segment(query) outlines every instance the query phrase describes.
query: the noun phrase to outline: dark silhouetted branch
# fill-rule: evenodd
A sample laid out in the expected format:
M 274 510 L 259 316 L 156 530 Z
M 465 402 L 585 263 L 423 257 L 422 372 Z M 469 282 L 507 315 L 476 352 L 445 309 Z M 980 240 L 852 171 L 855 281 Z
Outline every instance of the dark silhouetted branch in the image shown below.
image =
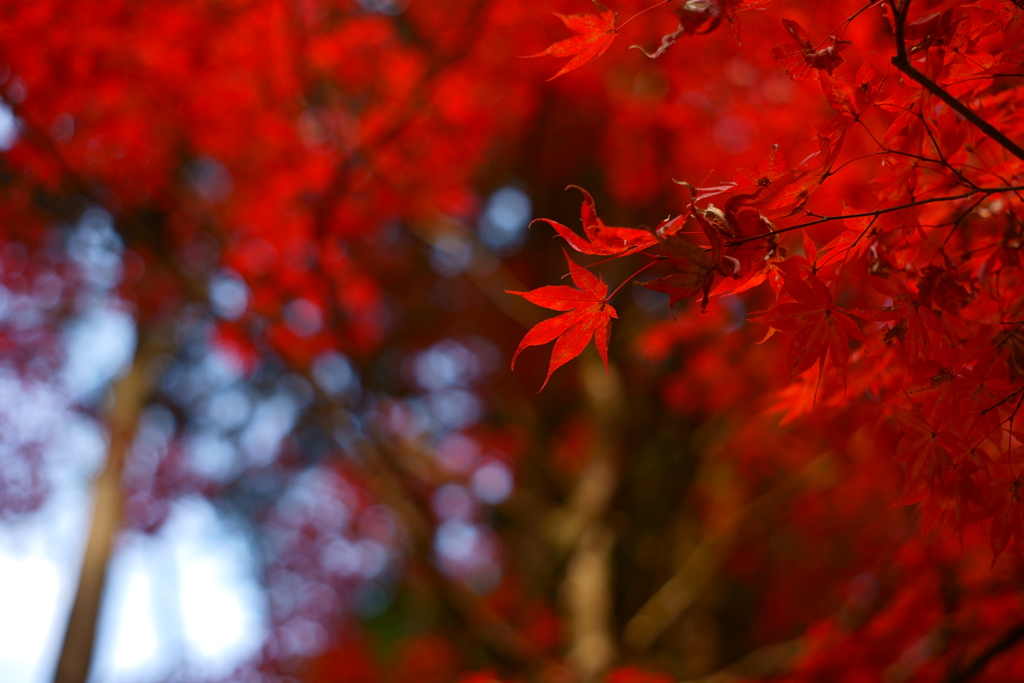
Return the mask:
M 959 100 L 914 67 L 908 58 L 905 40 L 905 23 L 911 0 L 906 0 L 894 7 L 897 54 L 892 59 L 893 65 L 941 100 L 993 140 L 1016 157 L 1024 162 L 1024 148 L 1015 143 Z

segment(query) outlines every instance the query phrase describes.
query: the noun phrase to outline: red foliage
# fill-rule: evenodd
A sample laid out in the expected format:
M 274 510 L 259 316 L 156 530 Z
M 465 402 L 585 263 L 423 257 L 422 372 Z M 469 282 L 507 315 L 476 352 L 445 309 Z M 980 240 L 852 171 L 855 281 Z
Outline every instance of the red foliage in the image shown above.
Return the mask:
M 608 361 L 608 335 L 612 318 L 618 317 L 615 309 L 608 304 L 608 289 L 603 280 L 577 265 L 566 255 L 570 276 L 579 289 L 566 286 L 546 286 L 527 292 L 509 292 L 523 297 L 531 302 L 549 309 L 569 312 L 537 324 L 524 337 L 512 358 L 512 368 L 519 353 L 526 347 L 545 344 L 555 340 L 547 375 L 541 388 L 546 385 L 554 370 L 578 356 L 593 338 L 602 359 L 607 367 Z
M 569 39 L 536 2 L 325 0 L 237 2 L 14 2 L 0 6 L 0 83 L 12 130 L 0 171 L 0 341 L 10 374 L 29 387 L 67 323 L 107 295 L 132 315 L 141 337 L 166 344 L 147 369 L 153 402 L 170 405 L 171 444 L 125 479 L 126 523 L 153 532 L 178 496 L 202 494 L 237 504 L 269 538 L 265 571 L 272 623 L 260 668 L 319 681 L 655 683 L 710 674 L 791 681 L 1020 680 L 1024 572 L 1024 257 L 1024 7 L 1004 0 L 700 0 L 588 7 L 582 0 L 552 0 Z M 241 455 L 221 481 L 189 469 L 188 439 L 209 426 L 208 397 L 189 369 L 211 352 L 259 403 L 254 415 L 294 413 L 279 436 L 225 434 Z M 44 495 L 34 458 L 18 458 L 28 494 L 0 512 L 35 509 Z M 565 274 L 549 231 L 516 232 L 539 221 L 581 256 L 566 257 L 571 284 L 549 284 Z M 547 60 L 519 60 L 524 45 L 549 45 L 540 55 L 569 59 L 547 84 Z M 42 447 L 5 414 L 14 447 L 31 454 Z M 539 398 L 531 395 L 541 368 L 531 347 L 554 343 Z M 565 218 L 576 211 L 564 187 L 582 190 L 581 233 Z M 100 206 L 111 236 L 80 226 Z M 551 218 L 509 218 L 516 200 Z M 509 293 L 560 314 L 546 320 Z
M 617 34 L 616 23 L 616 14 L 594 0 L 594 4 L 600 14 L 594 15 L 586 14 L 566 15 L 554 14 L 571 30 L 580 35 L 555 43 L 542 52 L 527 57 L 551 56 L 556 57 L 573 57 L 563 68 L 548 80 L 551 80 L 580 67 L 600 56 L 611 46 Z

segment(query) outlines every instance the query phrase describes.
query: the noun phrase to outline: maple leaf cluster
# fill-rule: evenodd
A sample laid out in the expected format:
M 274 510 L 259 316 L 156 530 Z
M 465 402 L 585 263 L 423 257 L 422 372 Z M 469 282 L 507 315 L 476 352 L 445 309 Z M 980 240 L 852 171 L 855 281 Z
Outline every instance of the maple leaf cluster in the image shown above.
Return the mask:
M 90 395 L 67 398 L 67 413 L 108 422 L 107 467 L 95 494 L 118 509 L 95 536 L 159 532 L 181 505 L 201 497 L 246 522 L 265 594 L 266 641 L 232 680 L 654 683 L 697 678 L 800 681 L 1023 680 L 1024 535 L 1024 85 L 1024 7 L 1008 0 L 681 0 L 551 1 L 556 22 L 539 2 L 306 0 L 299 2 L 96 3 L 43 1 L 0 5 L 0 93 L 10 135 L 0 140 L 0 382 L 12 392 L 68 394 L 67 343 L 98 310 L 128 318 L 140 343 L 128 370 Z M 16 412 L 25 398 L 1 404 L 0 516 L 29 515 L 46 501 L 45 438 Z M 85 679 L 93 630 L 76 608 L 59 668 Z M 97 606 L 101 582 L 83 576 L 78 603 Z
M 909 1 L 885 9 L 895 36 L 893 64 L 905 65 L 903 83 L 887 83 L 865 59 L 853 83 L 834 73 L 851 41 L 829 36 L 829 47 L 817 48 L 797 21 L 782 20 L 793 42 L 772 47 L 771 54 L 795 81 L 817 81 L 836 116 L 816 127 L 819 149 L 791 168 L 776 146 L 731 184 L 702 190 L 687 184 L 692 197 L 684 213 L 665 220 L 654 229 L 608 228 L 595 214 L 593 198 L 584 191 L 584 241 L 562 224 L 544 218 L 577 252 L 619 258 L 639 253 L 670 264 L 672 272 L 642 285 L 668 295 L 671 306 L 700 292 L 703 311 L 712 293 L 733 295 L 770 280 L 776 299 L 767 309 L 748 318 L 769 328 L 766 340 L 778 332 L 791 332 L 785 361 L 792 378 L 817 366 L 815 393 L 825 378 L 828 358 L 845 394 L 852 355 L 859 359 L 859 375 L 879 403 L 886 405 L 906 432 L 895 457 L 908 465 L 903 503 L 925 501 L 924 531 L 942 516 L 961 531 L 968 520 L 990 519 L 993 562 L 1024 527 L 1020 480 L 1012 473 L 1017 444 L 1012 420 L 1023 401 L 1015 352 L 1020 302 L 997 282 L 999 275 L 1014 281 L 1020 261 L 999 254 L 1010 232 L 994 227 L 996 212 L 1010 225 L 1017 223 L 1021 154 L 1016 146 L 985 134 L 1013 124 L 1002 93 L 988 94 L 994 68 L 1011 67 L 1004 45 L 981 47 L 990 25 L 973 24 L 961 8 L 951 7 L 939 13 L 911 15 Z M 872 138 L 878 149 L 845 162 L 843 166 L 874 158 L 883 169 L 870 210 L 845 207 L 833 217 L 808 211 L 810 199 L 835 175 L 845 140 L 874 111 L 889 130 Z M 947 86 L 961 98 L 975 97 L 974 109 L 988 114 L 954 125 Z M 568 348 L 579 354 L 583 347 L 560 343 L 547 372 L 566 364 Z M 817 241 L 808 228 L 834 223 L 844 226 Z M 540 333 L 544 323 L 532 330 L 519 349 L 555 337 Z M 787 255 L 783 243 L 802 233 L 802 254 Z M 948 86 L 944 82 L 973 70 L 980 82 Z M 907 53 L 929 60 L 927 78 L 907 61 Z M 734 193 L 720 209 L 697 201 L 728 192 Z M 695 222 L 704 241 L 696 244 L 681 235 Z M 595 338 L 601 357 L 607 359 L 607 336 Z M 519 294 L 538 303 L 542 290 Z M 1009 21 L 1014 10 L 992 10 Z M 982 155 L 978 165 L 968 163 L 969 155 Z M 885 367 L 890 378 L 879 377 L 877 367 Z M 835 305 L 840 294 L 847 305 Z
M 779 347 L 787 373 L 775 379 L 774 401 L 759 408 L 790 423 L 842 420 L 859 404 L 900 438 L 891 455 L 903 474 L 902 492 L 892 503 L 918 506 L 921 536 L 926 538 L 939 521 L 960 545 L 987 535 L 992 568 L 1009 547 L 1024 558 L 1024 478 L 1018 416 L 1024 397 L 1020 346 L 1021 314 L 1019 235 L 1024 152 L 1018 145 L 1021 92 L 1003 78 L 1020 71 L 1014 60 L 1021 53 L 1020 8 L 1006 5 L 896 2 L 875 9 L 888 28 L 886 57 L 854 53 L 849 31 L 868 6 L 852 14 L 829 34 L 812 39 L 797 20 L 781 20 L 791 40 L 771 48 L 770 55 L 794 82 L 817 86 L 834 115 L 815 126 L 816 149 L 797 164 L 790 164 L 776 144 L 758 164 L 739 171 L 731 183 L 699 189 L 688 183 L 683 211 L 650 228 L 608 228 L 594 215 L 592 198 L 585 193 L 582 238 L 555 220 L 543 219 L 578 252 L 605 257 L 595 267 L 614 259 L 646 259 L 659 276 L 636 284 L 667 295 L 672 308 L 696 296 L 705 312 L 712 298 L 730 299 L 745 291 L 752 302 L 767 300 L 756 288 L 769 282 L 767 306 L 745 318 L 766 332 L 759 344 Z M 838 184 L 857 168 L 874 174 L 869 192 L 846 198 Z M 700 395 L 691 385 L 703 370 L 695 363 L 677 379 L 681 392 Z M 650 58 L 661 58 L 682 36 L 697 34 L 682 24 Z M 548 373 L 566 363 L 564 343 L 551 361 Z M 660 359 L 676 341 L 657 342 Z M 728 373 L 720 371 L 712 387 L 729 383 Z M 601 357 L 607 358 L 607 338 L 596 340 Z M 727 196 L 721 209 L 705 201 Z M 664 332 L 685 324 L 681 321 L 664 325 Z

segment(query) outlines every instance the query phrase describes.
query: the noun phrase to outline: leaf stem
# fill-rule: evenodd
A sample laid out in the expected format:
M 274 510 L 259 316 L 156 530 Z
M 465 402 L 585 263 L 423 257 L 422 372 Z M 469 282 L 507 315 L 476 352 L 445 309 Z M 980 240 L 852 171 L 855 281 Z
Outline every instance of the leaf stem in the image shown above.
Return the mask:
M 622 288 L 626 284 L 632 281 L 643 272 L 657 264 L 662 259 L 658 259 L 649 263 L 638 270 L 620 284 L 605 300 L 606 303 L 611 301 L 611 300 Z
M 626 25 L 641 15 L 651 10 L 663 5 L 668 4 L 672 1 L 670 0 L 661 0 L 663 1 L 642 10 L 625 21 L 616 28 L 616 32 L 622 29 Z

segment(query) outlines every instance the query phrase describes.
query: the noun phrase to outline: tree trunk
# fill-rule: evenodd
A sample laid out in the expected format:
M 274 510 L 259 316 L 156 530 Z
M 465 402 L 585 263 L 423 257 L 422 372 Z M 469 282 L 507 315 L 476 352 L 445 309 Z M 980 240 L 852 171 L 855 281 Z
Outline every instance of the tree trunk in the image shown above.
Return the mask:
M 88 678 L 94 646 L 96 626 L 109 561 L 115 538 L 120 528 L 124 502 L 121 481 L 124 464 L 135 434 L 140 414 L 151 388 L 147 372 L 149 361 L 154 355 L 154 342 L 141 338 L 130 370 L 118 379 L 112 388 L 111 403 L 106 421 L 109 438 L 106 466 L 93 483 L 94 508 L 90 532 L 73 605 L 67 625 L 54 679 L 54 683 L 84 683 Z

